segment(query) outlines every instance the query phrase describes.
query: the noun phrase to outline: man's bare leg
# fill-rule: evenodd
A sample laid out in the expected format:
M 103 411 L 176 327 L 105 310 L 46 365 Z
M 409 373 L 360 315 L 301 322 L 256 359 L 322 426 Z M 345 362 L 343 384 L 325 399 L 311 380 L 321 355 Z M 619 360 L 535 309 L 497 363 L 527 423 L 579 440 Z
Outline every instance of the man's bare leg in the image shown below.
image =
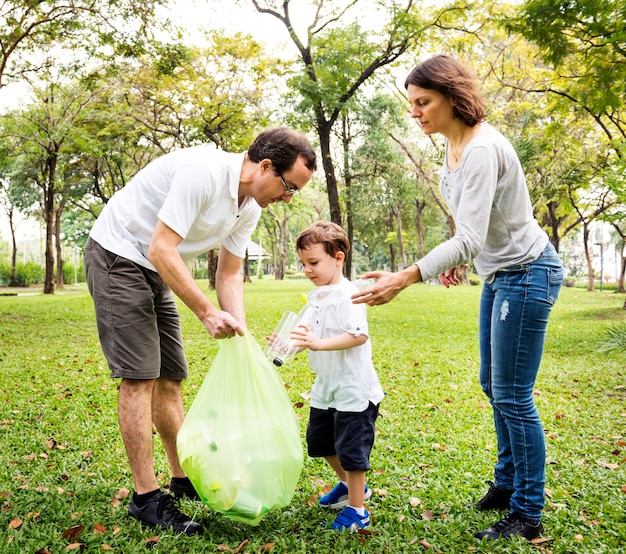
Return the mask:
M 118 397 L 118 420 L 122 438 L 125 446 L 133 478 L 135 493 L 144 494 L 159 488 L 154 469 L 153 456 L 153 443 L 152 402 L 155 380 L 144 380 L 122 379 Z
M 184 410 L 181 393 L 181 381 L 160 378 L 156 381 L 152 397 L 152 420 L 160 436 L 170 465 L 172 477 L 184 477 L 185 473 L 180 465 L 176 445 L 176 438 L 184 420 Z

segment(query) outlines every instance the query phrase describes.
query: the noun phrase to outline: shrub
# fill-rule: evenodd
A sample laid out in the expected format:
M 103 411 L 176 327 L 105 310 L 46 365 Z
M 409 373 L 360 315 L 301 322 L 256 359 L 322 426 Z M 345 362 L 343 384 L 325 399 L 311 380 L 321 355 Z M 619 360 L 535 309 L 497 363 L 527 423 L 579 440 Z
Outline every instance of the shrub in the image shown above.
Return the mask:
M 84 267 L 82 262 L 77 265 L 76 270 L 76 275 L 74 269 L 74 264 L 63 262 L 63 267 L 62 271 L 63 275 L 63 282 L 66 284 L 73 284 L 75 281 L 75 277 L 77 282 L 85 282 Z
M 16 264 L 16 273 L 14 286 L 23 287 L 27 287 L 31 285 L 43 283 L 45 275 L 45 271 L 43 267 L 34 262 L 29 262 L 25 264 L 21 263 Z M 0 286 L 9 286 L 11 279 L 11 268 L 10 264 L 0 264 Z

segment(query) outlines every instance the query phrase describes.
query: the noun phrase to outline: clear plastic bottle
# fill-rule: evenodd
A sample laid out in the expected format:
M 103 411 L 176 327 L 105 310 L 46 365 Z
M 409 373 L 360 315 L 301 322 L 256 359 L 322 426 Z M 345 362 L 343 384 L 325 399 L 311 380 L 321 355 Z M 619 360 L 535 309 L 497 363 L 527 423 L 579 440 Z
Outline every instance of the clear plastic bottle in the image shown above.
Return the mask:
M 312 312 L 312 307 L 306 303 L 298 313 L 288 311 L 284 312 L 278 324 L 274 330 L 264 350 L 265 354 L 272 363 L 279 367 L 286 363 L 297 353 L 297 349 L 294 345 L 291 339 L 291 332 L 298 327 L 302 325 L 308 325 Z

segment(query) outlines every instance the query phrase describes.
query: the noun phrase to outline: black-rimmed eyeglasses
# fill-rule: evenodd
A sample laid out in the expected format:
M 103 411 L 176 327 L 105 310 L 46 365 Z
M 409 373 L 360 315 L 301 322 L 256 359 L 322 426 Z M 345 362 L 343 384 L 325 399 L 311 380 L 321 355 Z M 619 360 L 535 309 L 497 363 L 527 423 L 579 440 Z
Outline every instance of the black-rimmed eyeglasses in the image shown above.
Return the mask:
M 296 194 L 300 193 L 300 189 L 296 187 L 291 187 L 285 180 L 282 175 L 283 174 L 278 174 L 279 178 L 280 178 L 285 190 L 284 194 L 288 196 L 296 195 Z

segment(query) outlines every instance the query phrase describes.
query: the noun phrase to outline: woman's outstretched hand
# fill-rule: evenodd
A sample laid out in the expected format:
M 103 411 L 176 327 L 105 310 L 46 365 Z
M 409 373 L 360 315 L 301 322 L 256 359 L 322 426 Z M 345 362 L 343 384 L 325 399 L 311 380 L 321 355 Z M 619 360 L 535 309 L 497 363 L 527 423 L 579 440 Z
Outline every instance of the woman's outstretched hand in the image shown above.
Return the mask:
M 376 283 L 370 287 L 354 294 L 351 298 L 354 304 L 366 303 L 371 306 L 385 304 L 393 300 L 404 288 L 417 281 L 412 279 L 408 271 L 404 270 L 397 273 L 378 271 L 367 272 L 360 277 L 364 279 L 371 278 L 376 279 Z

